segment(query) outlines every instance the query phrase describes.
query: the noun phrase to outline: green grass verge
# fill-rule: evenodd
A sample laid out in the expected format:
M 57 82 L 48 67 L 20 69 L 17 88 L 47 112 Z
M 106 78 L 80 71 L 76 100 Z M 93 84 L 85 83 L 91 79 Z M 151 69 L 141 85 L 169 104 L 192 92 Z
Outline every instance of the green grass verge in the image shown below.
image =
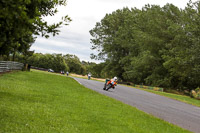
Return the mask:
M 159 119 L 145 113 L 135 108 L 91 90 L 84 87 L 71 78 L 63 76 L 45 73 L 43 72 L 34 71 L 30 72 L 21 72 L 6 74 L 0 76 L 0 133 L 66 133 L 107 133 L 148 133 L 181 133 L 190 132 L 183 129 Z
M 143 90 L 154 93 L 160 95 L 168 97 L 176 100 L 184 102 L 190 104 L 200 107 L 200 100 L 198 100 L 194 98 L 192 98 L 189 96 L 180 95 L 171 93 L 162 92 L 149 90 L 147 89 L 141 89 Z

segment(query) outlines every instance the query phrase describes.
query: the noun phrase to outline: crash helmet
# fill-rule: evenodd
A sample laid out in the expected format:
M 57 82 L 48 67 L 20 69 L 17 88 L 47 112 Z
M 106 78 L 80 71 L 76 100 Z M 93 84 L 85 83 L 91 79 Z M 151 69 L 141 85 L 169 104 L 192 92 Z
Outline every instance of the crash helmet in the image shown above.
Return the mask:
M 117 77 L 116 76 L 113 78 L 115 82 L 116 80 L 117 82 Z

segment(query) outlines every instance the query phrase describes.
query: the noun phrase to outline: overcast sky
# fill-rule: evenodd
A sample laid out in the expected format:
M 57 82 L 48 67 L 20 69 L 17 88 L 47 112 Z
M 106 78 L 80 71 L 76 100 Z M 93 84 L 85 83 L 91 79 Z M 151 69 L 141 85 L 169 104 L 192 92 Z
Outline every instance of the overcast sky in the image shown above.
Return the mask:
M 91 37 L 88 31 L 95 27 L 96 22 L 99 22 L 107 13 L 111 13 L 116 10 L 125 7 L 133 8 L 135 7 L 140 9 L 146 4 L 154 4 L 158 5 L 163 6 L 167 3 L 171 3 L 182 9 L 185 7 L 189 0 L 68 0 L 66 7 L 59 7 L 59 12 L 56 16 L 45 18 L 50 23 L 54 23 L 60 20 L 62 16 L 68 15 L 72 20 L 68 26 L 64 26 L 60 28 L 60 34 L 55 37 L 51 37 L 47 39 L 40 37 L 37 38 L 35 43 L 32 45 L 31 50 L 35 50 L 36 53 L 55 53 L 70 54 L 74 54 L 78 56 L 81 60 L 90 61 L 98 63 L 100 61 L 90 60 L 90 53 L 97 53 L 91 49 L 92 44 L 90 42 Z

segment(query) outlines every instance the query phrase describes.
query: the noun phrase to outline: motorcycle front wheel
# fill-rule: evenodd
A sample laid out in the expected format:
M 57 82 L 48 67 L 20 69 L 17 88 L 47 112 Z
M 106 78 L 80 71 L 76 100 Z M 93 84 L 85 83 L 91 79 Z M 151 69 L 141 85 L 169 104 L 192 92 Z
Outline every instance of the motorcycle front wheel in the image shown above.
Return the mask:
M 105 90 L 107 91 L 113 86 L 110 84 L 108 85 L 107 85 Z

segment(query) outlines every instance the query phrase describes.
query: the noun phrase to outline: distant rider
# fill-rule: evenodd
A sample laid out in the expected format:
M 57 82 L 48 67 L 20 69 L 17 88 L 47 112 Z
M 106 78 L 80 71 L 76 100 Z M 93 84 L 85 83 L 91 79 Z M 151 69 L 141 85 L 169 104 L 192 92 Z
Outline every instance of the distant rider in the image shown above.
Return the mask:
M 89 81 L 91 77 L 91 73 L 88 73 L 88 79 Z
M 69 74 L 68 70 L 66 73 L 67 77 Z

